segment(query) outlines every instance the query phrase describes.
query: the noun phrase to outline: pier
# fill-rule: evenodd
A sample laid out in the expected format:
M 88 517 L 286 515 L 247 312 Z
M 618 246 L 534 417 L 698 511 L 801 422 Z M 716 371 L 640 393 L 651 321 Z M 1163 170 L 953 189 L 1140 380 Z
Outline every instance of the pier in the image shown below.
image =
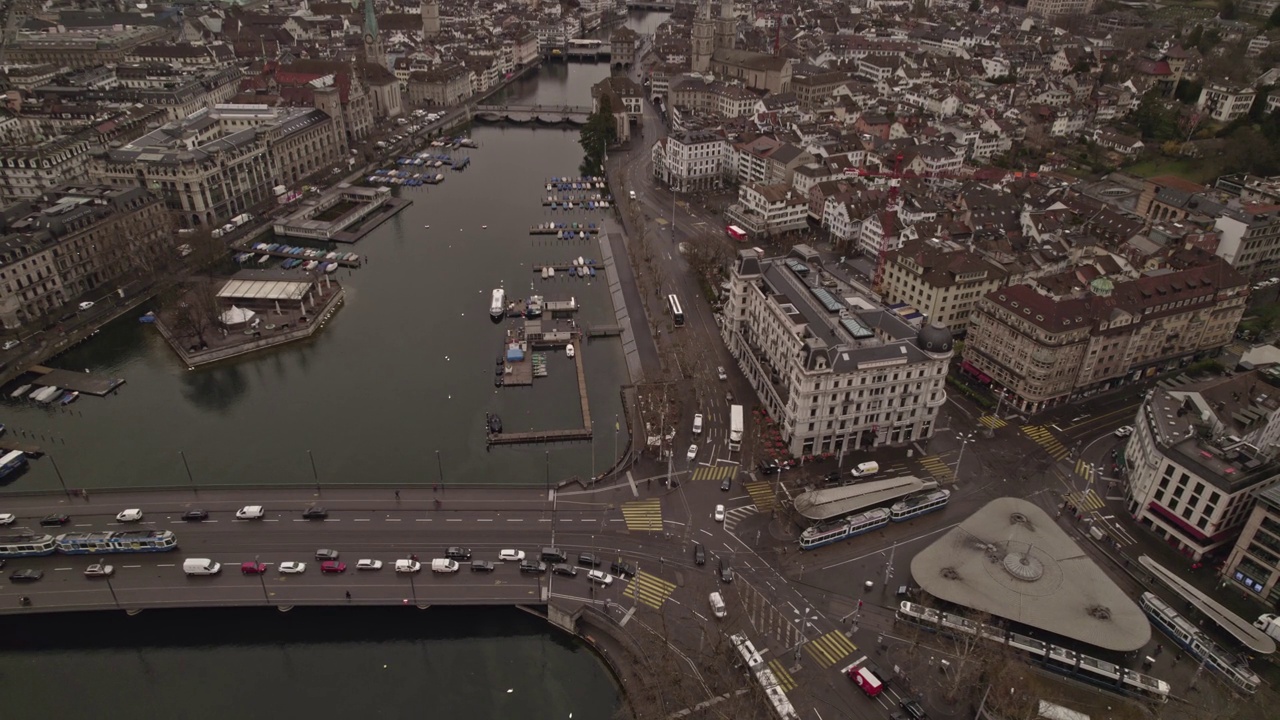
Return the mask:
M 619 336 L 623 333 L 621 326 L 595 326 L 586 329 L 584 335 L 589 338 Z
M 576 265 L 572 263 L 535 264 L 532 268 L 533 272 L 540 273 L 547 268 L 553 269 L 559 272 L 567 272 L 572 271 L 576 275 L 577 269 L 581 267 L 590 268 L 597 267 L 593 262 L 589 262 L 582 265 Z
M 39 365 L 33 365 L 27 370 L 40 376 L 31 381 L 35 386 L 46 387 L 55 386 L 59 388 L 96 396 L 104 396 L 125 383 L 124 379 L 108 377 L 100 374 L 85 372 L 76 372 L 68 370 L 51 368 Z
M 6 452 L 19 451 L 30 457 L 41 457 L 44 453 L 42 447 L 34 443 L 20 441 L 10 437 L 6 437 L 0 440 L 0 451 Z
M 531 227 L 529 232 L 533 235 L 558 235 L 563 233 L 567 233 L 576 236 L 584 232 L 587 236 L 593 236 L 600 232 L 599 226 L 593 223 L 588 224 L 578 223 L 544 223 Z
M 533 431 L 508 433 L 488 433 L 486 438 L 489 445 L 505 445 L 590 440 L 593 435 L 583 360 L 582 348 L 575 346 L 576 350 L 574 357 L 576 368 L 583 426 L 575 429 Z M 528 358 L 523 362 L 515 364 L 525 366 L 532 374 L 532 359 Z M 567 335 L 570 340 L 575 339 L 574 333 L 546 333 L 542 338 L 552 335 Z M 544 341 L 547 347 L 554 343 Z

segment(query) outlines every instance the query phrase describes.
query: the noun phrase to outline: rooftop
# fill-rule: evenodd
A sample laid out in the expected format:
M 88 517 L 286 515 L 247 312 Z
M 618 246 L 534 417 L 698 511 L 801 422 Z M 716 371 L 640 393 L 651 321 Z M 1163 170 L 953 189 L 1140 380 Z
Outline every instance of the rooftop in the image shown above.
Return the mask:
M 1016 498 L 998 498 L 984 506 L 912 559 L 911 574 L 923 590 L 936 598 L 1109 650 L 1129 652 L 1143 647 L 1151 638 L 1151 627 L 1141 609 L 1118 587 L 1048 515 L 1035 504 Z

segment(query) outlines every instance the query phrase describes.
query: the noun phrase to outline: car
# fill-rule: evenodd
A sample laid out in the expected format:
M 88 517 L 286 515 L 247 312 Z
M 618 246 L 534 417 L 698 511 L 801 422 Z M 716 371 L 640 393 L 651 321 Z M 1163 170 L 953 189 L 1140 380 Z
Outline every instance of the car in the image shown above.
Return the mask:
M 733 582 L 734 576 L 734 572 L 731 566 L 731 563 L 722 556 L 719 560 L 718 572 L 720 577 L 721 582 L 728 584 Z
M 471 550 L 467 548 L 453 546 L 446 549 L 445 558 L 463 561 L 471 559 Z
M 538 561 L 525 560 L 527 561 L 521 561 L 519 569 L 521 573 L 542 574 L 546 571 L 546 564 Z
M 629 192 L 629 197 L 632 201 L 633 200 L 637 199 L 637 195 L 635 191 L 633 190 Z
M 601 570 L 593 569 L 588 572 L 587 577 L 588 581 L 592 583 L 607 587 L 611 585 L 614 579 L 611 575 Z
M 610 564 L 611 574 L 618 577 L 626 578 L 635 576 L 635 568 L 626 562 L 619 561 L 615 561 Z
M 299 574 L 304 573 L 307 565 L 303 562 L 297 562 L 290 561 L 280 563 L 277 570 L 282 574 Z
M 347 568 L 346 564 L 338 561 L 326 561 L 321 563 L 320 569 L 322 573 L 333 574 L 337 574 L 344 573 Z
M 249 575 L 261 575 L 265 573 L 268 567 L 263 563 L 252 561 L 242 562 L 241 567 L 240 567 L 242 574 Z
M 725 510 L 725 506 L 721 504 L 716 504 L 714 511 L 714 520 L 717 522 L 723 522 L 725 518 L 726 511 Z
M 601 560 L 593 554 L 584 552 L 579 554 L 577 560 L 578 564 L 589 567 L 597 567 L 601 564 Z
M 3 349 L 8 350 L 16 347 L 21 344 L 21 340 L 8 340 L 3 345 Z
M 482 560 L 475 560 L 470 563 L 471 572 L 491 572 L 495 570 L 495 566 L 493 562 Z
M 96 304 L 92 301 L 83 301 L 78 304 L 78 309 L 81 311 L 89 310 Z
M 182 520 L 187 521 L 203 521 L 209 518 L 208 510 L 198 509 L 186 511 L 182 516 Z
M 0 526 L 4 526 L 9 525 L 16 521 L 16 516 L 11 513 L 0 513 Z
M 522 561 L 525 559 L 525 555 L 524 551 L 513 549 L 504 549 L 499 552 L 498 559 L 502 561 Z
M 759 472 L 763 475 L 770 475 L 779 473 L 782 469 L 780 465 L 775 461 L 762 461 L 757 465 Z
M 315 553 L 315 559 L 318 561 L 325 561 L 338 560 L 340 556 L 339 552 L 335 550 L 322 548 L 317 550 Z
M 553 574 L 571 577 L 576 577 L 577 573 L 577 568 L 571 565 L 562 563 L 559 563 L 552 566 L 551 570 Z
M 259 505 L 244 506 L 236 512 L 236 518 L 244 520 L 261 519 L 264 517 L 264 507 Z
M 716 370 L 719 381 L 727 381 L 727 375 L 725 369 L 721 366 L 717 366 Z
M 692 462 L 696 459 L 698 452 L 698 444 L 691 444 L 687 452 L 686 456 L 688 462 Z
M 1124 438 L 1130 436 L 1134 431 L 1134 427 L 1126 425 L 1115 430 L 1114 435 L 1119 438 Z
M 700 413 L 695 413 L 693 421 L 693 434 L 698 435 L 702 433 L 703 425 L 703 415 Z M 693 453 L 693 457 L 696 457 L 696 448 Z
M 34 582 L 40 580 L 43 576 L 43 572 L 35 569 L 25 569 L 16 571 L 10 575 L 11 582 Z
M 395 566 L 395 571 L 398 573 L 418 573 L 422 567 L 418 561 L 410 559 L 401 559 L 396 561 Z
M 68 524 L 70 521 L 70 516 L 62 513 L 56 513 L 47 515 L 40 520 L 40 526 L 62 526 Z
M 380 570 L 383 565 L 382 561 L 371 559 L 361 559 L 357 561 L 356 570 Z
M 327 519 L 328 515 L 327 509 L 319 506 L 311 506 L 304 511 L 302 517 L 308 520 L 322 520 Z
M 922 706 L 917 700 L 911 699 L 901 700 L 900 707 L 911 720 L 923 720 L 928 717 Z
M 705 564 L 706 560 L 705 547 L 700 543 L 694 542 L 694 558 L 695 564 L 700 566 Z
M 732 487 L 732 478 L 726 478 L 721 482 L 720 489 L 722 491 L 730 491 Z
M 108 564 L 94 563 L 87 567 L 83 574 L 88 577 L 108 577 L 112 575 L 114 571 L 114 567 Z

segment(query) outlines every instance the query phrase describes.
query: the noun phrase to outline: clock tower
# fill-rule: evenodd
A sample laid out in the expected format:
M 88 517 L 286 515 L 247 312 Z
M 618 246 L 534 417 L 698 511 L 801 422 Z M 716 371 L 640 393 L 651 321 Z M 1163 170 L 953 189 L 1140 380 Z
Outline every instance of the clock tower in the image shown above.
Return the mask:
M 376 15 L 373 5 L 373 0 L 364 0 L 364 26 L 363 43 L 366 62 L 387 68 L 387 61 L 385 49 L 380 38 Z

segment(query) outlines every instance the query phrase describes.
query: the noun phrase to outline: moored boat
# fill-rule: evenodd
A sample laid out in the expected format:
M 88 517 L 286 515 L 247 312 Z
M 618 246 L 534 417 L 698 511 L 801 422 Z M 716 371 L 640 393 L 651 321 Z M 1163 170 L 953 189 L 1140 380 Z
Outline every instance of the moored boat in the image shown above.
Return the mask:
M 10 396 L 13 399 L 18 399 L 22 397 L 31 389 L 32 385 L 28 384 L 21 385 L 12 392 Z
M 70 404 L 76 401 L 81 394 L 77 391 L 71 391 L 62 397 L 60 401 L 61 405 L 65 406 Z
M 495 322 L 500 321 L 504 313 L 505 303 L 505 290 L 502 288 L 497 288 L 492 291 L 490 313 L 491 317 Z
M 531 318 L 539 317 L 543 311 L 543 297 L 539 295 L 531 295 L 528 299 L 526 306 L 526 317 Z
M 566 356 L 572 359 L 575 355 L 575 350 L 573 344 L 567 344 L 565 350 Z

